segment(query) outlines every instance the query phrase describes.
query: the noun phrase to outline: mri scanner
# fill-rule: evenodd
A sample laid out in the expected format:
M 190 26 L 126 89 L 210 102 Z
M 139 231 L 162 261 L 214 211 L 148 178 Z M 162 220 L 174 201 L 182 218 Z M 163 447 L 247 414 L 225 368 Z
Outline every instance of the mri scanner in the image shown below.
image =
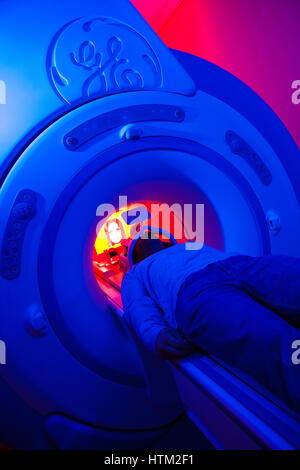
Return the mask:
M 126 195 L 130 204 L 145 200 L 171 204 L 205 204 L 205 242 L 221 249 L 252 255 L 275 253 L 300 256 L 300 195 L 299 150 L 287 130 L 270 108 L 249 88 L 227 72 L 201 59 L 167 48 L 128 0 L 95 1 L 70 1 L 2 0 L 0 21 L 0 78 L 6 87 L 6 98 L 0 106 L 0 214 L 0 338 L 6 345 L 6 364 L 0 365 L 0 439 L 16 448 L 126 448 L 151 447 L 185 412 L 216 449 L 283 449 L 300 448 L 300 418 L 263 388 L 215 358 L 197 354 L 167 365 L 145 350 L 126 324 L 114 289 L 101 290 L 93 270 L 93 253 L 98 222 L 97 209 L 101 204 L 117 204 L 119 195 Z

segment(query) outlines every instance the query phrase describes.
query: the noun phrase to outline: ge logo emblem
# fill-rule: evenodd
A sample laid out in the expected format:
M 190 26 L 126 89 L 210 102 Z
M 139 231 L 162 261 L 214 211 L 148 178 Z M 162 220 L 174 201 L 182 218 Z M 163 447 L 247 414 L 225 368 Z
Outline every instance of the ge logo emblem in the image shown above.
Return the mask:
M 160 63 L 153 49 L 143 36 L 126 24 L 111 18 L 98 18 L 90 19 L 82 18 L 67 25 L 56 35 L 50 47 L 47 62 L 49 78 L 55 90 L 63 101 L 70 104 L 78 101 L 113 93 L 120 91 L 139 90 L 151 90 L 161 88 L 163 79 Z

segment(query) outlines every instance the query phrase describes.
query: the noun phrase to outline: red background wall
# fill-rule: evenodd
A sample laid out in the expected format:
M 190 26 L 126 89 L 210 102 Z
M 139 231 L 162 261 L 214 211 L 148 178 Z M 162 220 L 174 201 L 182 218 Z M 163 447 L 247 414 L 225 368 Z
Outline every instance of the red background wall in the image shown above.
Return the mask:
M 287 127 L 300 147 L 300 104 L 296 105 L 292 103 L 292 82 L 300 79 L 300 0 L 132 0 L 133 3 L 151 25 L 168 47 L 191 53 L 214 63 L 235 75 L 257 92 L 274 110 Z

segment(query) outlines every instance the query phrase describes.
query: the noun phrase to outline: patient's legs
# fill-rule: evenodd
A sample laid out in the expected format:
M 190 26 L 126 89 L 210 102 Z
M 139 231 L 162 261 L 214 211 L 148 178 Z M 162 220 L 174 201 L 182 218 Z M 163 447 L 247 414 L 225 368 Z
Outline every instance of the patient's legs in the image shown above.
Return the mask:
M 294 327 L 300 328 L 300 258 L 291 257 L 280 255 L 269 255 L 255 258 L 244 256 L 240 256 L 232 257 L 220 262 L 218 265 L 228 273 L 237 277 L 241 282 L 245 290 L 255 299 L 280 315 Z
M 294 365 L 291 359 L 293 353 L 292 342 L 300 339 L 300 331 L 294 328 L 272 311 L 254 300 L 243 290 L 243 286 L 233 277 L 223 271 L 215 264 L 189 277 L 183 286 L 178 297 L 176 316 L 179 329 L 191 343 L 218 357 L 234 367 L 250 375 L 293 408 L 300 411 L 300 366 Z

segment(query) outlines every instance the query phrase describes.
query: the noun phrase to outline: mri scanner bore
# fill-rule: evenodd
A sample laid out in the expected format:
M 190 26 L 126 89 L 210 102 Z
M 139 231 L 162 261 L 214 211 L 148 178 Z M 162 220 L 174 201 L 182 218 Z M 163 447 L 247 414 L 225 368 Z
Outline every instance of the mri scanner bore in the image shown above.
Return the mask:
M 182 211 L 179 203 L 171 206 L 165 203 L 160 203 L 147 201 L 140 201 L 121 207 L 97 224 L 97 235 L 94 248 L 93 261 L 93 266 L 97 281 L 99 286 L 110 299 L 113 298 L 121 310 L 122 308 L 122 303 L 120 294 L 123 277 L 129 270 L 134 263 L 134 247 L 136 242 L 141 238 L 157 238 L 167 245 L 172 245 L 176 243 L 182 243 L 190 238 L 187 222 L 184 226 L 182 218 Z M 204 218 L 201 218 L 200 224 L 204 225 Z M 118 200 L 127 199 L 127 197 L 121 196 Z M 197 234 L 203 231 L 195 229 Z M 99 214 L 99 207 L 96 212 Z
M 204 206 L 204 243 L 220 250 L 256 256 L 270 253 L 300 256 L 300 193 L 299 150 L 288 131 L 270 108 L 249 88 L 227 72 L 199 58 L 168 49 L 128 0 L 43 2 L 43 9 L 38 9 L 35 0 L 2 2 L 0 21 L 0 52 L 1 78 L 6 86 L 6 101 L 0 108 L 1 118 L 0 189 L 0 340 L 5 343 L 6 364 L 0 364 L 0 440 L 15 448 L 159 448 L 168 434 L 177 433 L 177 446 L 184 445 L 182 436 L 194 435 L 199 447 L 227 449 L 275 449 L 300 448 L 299 416 L 248 377 L 210 356 L 194 353 L 186 359 L 168 364 L 145 349 L 123 318 L 120 291 L 122 279 L 132 262 L 130 247 L 139 233 L 151 225 L 163 242 L 181 243 L 185 240 L 176 234 L 176 224 L 192 233 L 196 229 L 181 217 L 174 217 L 174 227 L 167 227 L 162 220 L 153 224 L 151 204 Z M 183 415 L 198 428 L 195 434 L 183 424 Z M 132 219 L 132 211 L 139 212 L 139 220 Z M 112 205 L 107 214 L 102 210 L 104 205 Z M 119 195 L 127 195 L 128 201 L 119 201 Z M 39 41 L 32 34 L 38 30 Z

